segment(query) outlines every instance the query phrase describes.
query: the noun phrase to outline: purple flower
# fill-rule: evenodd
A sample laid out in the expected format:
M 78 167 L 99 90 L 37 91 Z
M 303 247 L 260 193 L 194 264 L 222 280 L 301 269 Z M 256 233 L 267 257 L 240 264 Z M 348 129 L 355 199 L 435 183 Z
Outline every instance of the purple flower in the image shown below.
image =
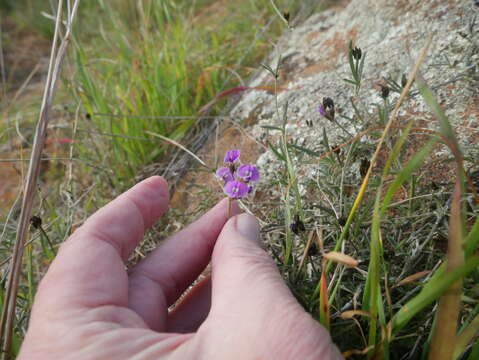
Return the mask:
M 247 182 L 251 182 L 255 183 L 258 182 L 260 175 L 258 170 L 255 166 L 248 164 L 242 164 L 238 169 L 236 173 L 238 176 Z
M 224 187 L 224 193 L 233 199 L 245 197 L 249 192 L 249 186 L 244 183 L 245 182 L 237 181 L 228 181 Z
M 318 109 L 319 113 L 323 116 L 327 115 L 326 114 L 326 111 L 324 106 L 322 105 L 320 105 Z
M 233 163 L 240 158 L 240 150 L 231 150 L 227 152 L 224 158 L 224 162 L 227 163 Z
M 234 180 L 234 178 L 233 174 L 229 168 L 225 167 L 221 168 L 219 168 L 216 172 L 216 176 L 221 179 L 226 183 Z

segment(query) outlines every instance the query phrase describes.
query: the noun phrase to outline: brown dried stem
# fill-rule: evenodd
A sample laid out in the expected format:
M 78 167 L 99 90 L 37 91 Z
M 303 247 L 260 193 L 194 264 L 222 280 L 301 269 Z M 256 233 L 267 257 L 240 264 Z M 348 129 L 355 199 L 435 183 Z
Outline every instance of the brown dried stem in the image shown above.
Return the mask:
M 24 245 L 27 235 L 28 228 L 35 196 L 37 180 L 39 175 L 41 159 L 52 105 L 58 80 L 61 72 L 68 45 L 71 39 L 72 26 L 79 4 L 80 0 L 75 0 L 73 7 L 68 7 L 65 35 L 58 46 L 62 21 L 63 5 L 63 0 L 58 0 L 55 28 L 48 71 L 39 118 L 36 129 L 34 141 L 26 180 L 24 184 L 23 192 L 22 205 L 11 263 L 0 324 L 0 336 L 2 340 L 2 358 L 9 358 L 13 332 L 13 326 L 15 317 L 16 299 L 19 283 Z

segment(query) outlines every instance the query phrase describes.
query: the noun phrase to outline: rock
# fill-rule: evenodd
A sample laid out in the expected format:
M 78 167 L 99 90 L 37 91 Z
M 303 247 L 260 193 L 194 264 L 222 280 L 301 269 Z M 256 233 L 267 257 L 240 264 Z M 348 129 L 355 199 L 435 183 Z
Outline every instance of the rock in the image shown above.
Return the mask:
M 283 117 L 282 108 L 288 103 L 287 123 L 286 128 L 288 137 L 297 140 L 298 144 L 316 152 L 325 153 L 327 149 L 322 141 L 324 128 L 330 144 L 342 144 L 360 132 L 373 126 L 382 125 L 378 118 L 378 106 L 383 106 L 384 85 L 387 79 L 394 81 L 400 86 L 403 75 L 407 77 L 430 34 L 435 35 L 420 72 L 434 91 L 441 106 L 446 112 L 466 155 L 477 158 L 479 148 L 475 147 L 479 139 L 479 97 L 477 92 L 479 81 L 479 30 L 473 19 L 479 11 L 472 1 L 375 1 L 353 0 L 337 7 L 312 15 L 304 24 L 286 32 L 279 41 L 275 50 L 268 60 L 268 65 L 275 70 L 280 55 L 282 59 L 277 87 L 285 90 L 277 93 L 279 116 L 277 116 L 275 95 L 262 91 L 252 91 L 245 94 L 231 112 L 231 117 L 239 121 L 251 121 L 253 110 L 257 123 L 248 129 L 262 145 L 274 140 L 273 132 L 262 126 L 280 126 Z M 439 130 L 439 124 L 413 86 L 412 94 L 417 94 L 403 103 L 399 116 L 399 123 L 405 126 L 407 120 L 415 120 L 415 126 L 429 130 Z M 365 59 L 362 85 L 359 93 L 355 94 L 353 86 L 342 79 L 352 79 L 348 57 L 349 41 L 362 50 L 362 55 Z M 259 155 L 258 163 L 263 167 L 267 185 L 281 166 L 268 151 Z M 333 98 L 336 105 L 336 123 L 330 121 L 318 113 L 318 108 L 324 97 Z M 273 76 L 264 70 L 251 81 L 251 87 L 273 86 Z M 442 145 L 436 149 L 433 163 L 450 158 L 452 153 Z M 370 154 L 376 144 L 373 138 L 362 137 L 367 149 L 364 155 Z M 302 178 L 306 183 L 308 176 L 314 177 L 315 173 L 311 166 L 305 166 Z M 388 89 L 390 103 L 394 103 L 400 94 Z M 351 101 L 359 108 L 364 118 L 359 119 L 355 114 Z M 413 145 L 416 151 L 424 143 L 425 137 Z M 443 168 L 438 175 L 444 180 Z M 307 122 L 312 122 L 313 126 L 308 126 Z
M 329 152 L 323 140 L 323 130 L 327 135 L 328 144 L 345 144 L 362 131 L 382 124 L 378 115 L 378 107 L 384 106 L 384 86 L 388 78 L 399 85 L 410 72 L 429 35 L 435 35 L 420 71 L 448 116 L 466 155 L 470 158 L 478 159 L 479 121 L 479 98 L 477 90 L 479 82 L 479 48 L 478 25 L 473 21 L 479 10 L 472 1 L 454 0 L 422 1 L 418 0 L 350 0 L 310 16 L 302 25 L 286 30 L 266 63 L 274 70 L 281 55 L 280 74 L 277 85 L 277 108 L 274 92 L 263 89 L 274 87 L 274 78 L 267 70 L 259 71 L 248 85 L 259 89 L 244 92 L 237 104 L 230 111 L 230 118 L 234 120 L 233 126 L 224 123 L 216 139 L 211 139 L 199 154 L 214 169 L 218 160 L 233 145 L 248 151 L 246 162 L 257 161 L 262 171 L 264 188 L 260 188 L 259 194 L 279 195 L 270 183 L 277 179 L 283 165 L 268 147 L 268 142 L 275 144 L 280 134 L 263 126 L 281 126 L 284 105 L 288 103 L 286 131 L 289 139 L 294 139 L 296 144 L 319 154 Z M 415 121 L 414 127 L 435 131 L 440 127 L 413 84 L 412 95 L 401 107 L 398 124 L 404 126 L 410 119 Z M 436 148 L 426 167 L 431 173 L 428 181 L 442 181 L 453 178 L 453 167 L 444 161 L 452 159 L 450 151 L 442 145 Z M 364 70 L 361 88 L 356 95 L 352 85 L 343 80 L 352 78 L 348 57 L 349 41 L 362 50 Z M 356 161 L 348 168 L 347 179 L 353 183 L 362 181 L 359 170 L 361 159 L 372 154 L 378 137 L 371 134 L 360 137 L 361 144 Z M 302 190 L 320 174 L 316 159 L 311 158 L 308 164 L 297 165 Z M 324 97 L 334 98 L 336 115 L 334 123 L 319 114 L 318 109 Z M 188 183 L 198 180 L 212 191 L 217 187 L 212 174 L 198 176 L 191 173 L 185 177 Z M 412 136 L 408 144 L 409 157 L 423 145 L 428 135 Z M 390 90 L 388 100 L 392 105 L 398 98 L 400 93 Z M 187 183 L 177 187 L 184 194 Z M 358 108 L 361 116 L 356 115 L 352 103 Z M 391 135 L 397 134 L 397 129 L 391 129 Z M 181 195 L 181 202 L 188 201 Z

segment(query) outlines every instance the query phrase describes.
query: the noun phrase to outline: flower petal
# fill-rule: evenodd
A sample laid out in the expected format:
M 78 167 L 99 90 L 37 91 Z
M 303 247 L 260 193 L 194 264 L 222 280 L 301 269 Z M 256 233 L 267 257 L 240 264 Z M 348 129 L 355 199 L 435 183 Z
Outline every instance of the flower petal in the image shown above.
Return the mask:
M 259 170 L 253 165 L 248 164 L 244 164 L 240 166 L 236 172 L 237 175 L 241 178 L 248 182 L 252 182 L 255 183 L 259 181 L 260 175 Z
M 231 150 L 227 152 L 224 158 L 224 162 L 227 163 L 233 163 L 237 160 L 239 159 L 241 153 L 240 150 Z
M 226 183 L 234 180 L 234 177 L 230 169 L 226 167 L 222 167 L 224 168 L 219 168 L 216 172 L 216 176 L 221 179 Z
M 326 111 L 324 106 L 322 105 L 320 105 L 318 109 L 319 113 L 323 116 L 327 115 L 326 114 Z
M 224 192 L 228 197 L 236 199 L 236 198 L 240 198 L 245 197 L 248 193 L 249 190 L 248 185 L 240 181 L 228 181 L 224 187 Z

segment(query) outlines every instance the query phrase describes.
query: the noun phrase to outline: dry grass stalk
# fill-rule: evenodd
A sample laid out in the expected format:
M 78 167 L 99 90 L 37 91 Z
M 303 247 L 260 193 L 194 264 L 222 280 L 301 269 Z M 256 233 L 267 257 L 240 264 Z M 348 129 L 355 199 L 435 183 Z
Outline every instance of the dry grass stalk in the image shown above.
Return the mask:
M 439 302 L 436 318 L 436 325 L 434 329 L 428 359 L 453 359 L 453 355 L 456 343 L 458 320 L 461 308 L 461 300 L 463 280 L 461 279 L 453 283 L 449 289 L 443 294 Z M 450 272 L 464 264 L 464 253 L 462 247 L 462 240 L 463 236 L 462 232 L 461 215 L 461 186 L 459 177 L 458 175 L 451 205 L 451 214 L 449 224 L 449 233 L 446 271 Z
M 68 9 L 65 35 L 58 46 L 62 21 L 61 21 L 63 10 L 63 0 L 58 0 L 57 13 L 55 23 L 55 29 L 48 71 L 39 118 L 36 129 L 34 141 L 26 180 L 24 185 L 23 192 L 22 207 L 18 224 L 16 237 L 5 296 L 2 312 L 0 328 L 2 343 L 2 358 L 9 358 L 13 332 L 13 325 L 15 317 L 16 299 L 21 272 L 21 268 L 24 245 L 26 238 L 33 205 L 37 181 L 39 175 L 41 158 L 44 146 L 50 112 L 54 98 L 56 86 L 61 72 L 63 63 L 68 45 L 71 39 L 72 26 L 79 4 L 80 0 L 76 0 L 71 8 L 68 4 Z

